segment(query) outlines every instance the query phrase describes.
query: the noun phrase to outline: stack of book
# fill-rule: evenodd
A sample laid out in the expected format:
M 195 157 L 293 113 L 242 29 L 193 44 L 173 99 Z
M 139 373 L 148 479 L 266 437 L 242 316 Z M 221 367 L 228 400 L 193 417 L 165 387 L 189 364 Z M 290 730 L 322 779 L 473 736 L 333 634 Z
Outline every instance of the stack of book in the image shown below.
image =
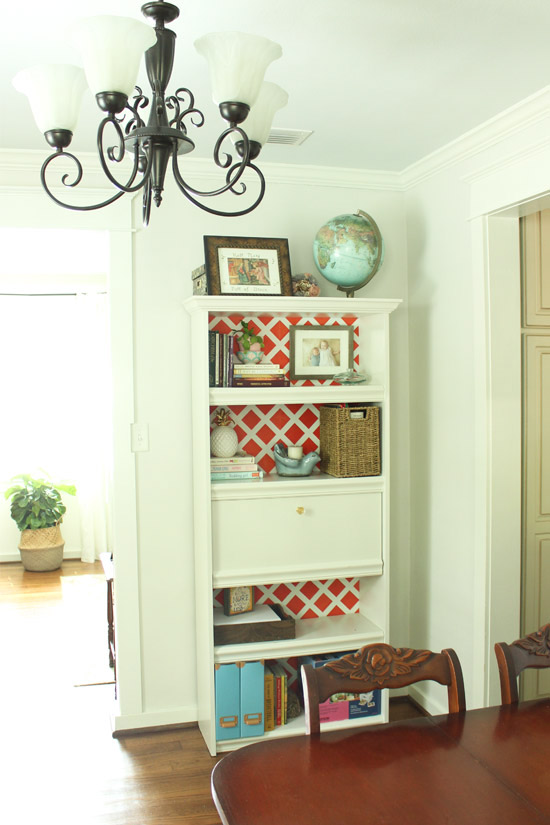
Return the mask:
M 233 370 L 232 386 L 238 387 L 263 386 L 289 386 L 289 382 L 284 369 L 276 364 L 266 361 L 256 364 L 240 364 L 234 363 Z
M 215 330 L 209 330 L 208 335 L 209 357 L 209 386 L 214 387 L 227 387 L 232 385 L 233 371 L 233 356 L 235 345 L 235 339 L 236 333 L 221 333 Z
M 276 726 L 286 724 L 288 720 L 287 715 L 288 697 L 287 676 L 283 667 L 278 662 L 272 662 L 265 665 L 264 682 L 264 715 L 265 731 L 274 730 Z
M 255 461 L 254 456 L 248 455 L 237 455 L 231 458 L 223 458 L 211 457 L 210 461 L 211 481 L 248 480 L 259 480 L 263 478 L 263 472 Z

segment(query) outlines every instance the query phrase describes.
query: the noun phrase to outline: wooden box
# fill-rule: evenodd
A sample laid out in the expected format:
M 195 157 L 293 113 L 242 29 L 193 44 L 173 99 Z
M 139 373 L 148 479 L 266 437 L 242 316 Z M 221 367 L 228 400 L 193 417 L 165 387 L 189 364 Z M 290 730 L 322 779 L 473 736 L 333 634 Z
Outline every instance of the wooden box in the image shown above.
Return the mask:
M 281 605 L 276 604 L 269 607 L 279 616 L 281 620 L 265 621 L 232 626 L 230 625 L 214 626 L 214 645 L 220 645 L 250 643 L 284 639 L 294 639 L 296 633 L 294 617 L 286 613 Z

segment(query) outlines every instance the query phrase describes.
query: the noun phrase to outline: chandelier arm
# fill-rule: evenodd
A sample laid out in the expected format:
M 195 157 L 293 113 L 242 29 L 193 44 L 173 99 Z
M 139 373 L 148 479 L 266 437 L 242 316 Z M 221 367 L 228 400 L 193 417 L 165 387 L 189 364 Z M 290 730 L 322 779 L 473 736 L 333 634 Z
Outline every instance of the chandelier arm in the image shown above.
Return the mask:
M 68 174 L 63 175 L 62 180 L 63 184 L 68 187 L 74 187 L 78 185 L 82 178 L 82 165 L 76 156 L 67 152 L 55 152 L 46 159 L 41 167 L 40 178 L 42 186 L 47 195 L 58 205 L 74 211 L 89 211 L 105 207 L 119 199 L 125 192 L 119 191 L 106 200 L 100 203 L 85 206 L 73 205 L 65 202 L 55 196 L 48 186 L 46 180 L 46 172 L 48 167 L 52 161 L 59 157 L 69 158 L 76 164 L 77 170 L 77 174 L 74 182 L 67 182 Z
M 147 158 L 147 162 L 144 169 L 140 170 L 140 156 L 137 143 L 134 146 L 134 156 L 132 172 L 126 184 L 119 182 L 113 175 L 107 165 L 103 145 L 103 134 L 105 127 L 109 123 L 113 125 L 117 133 L 119 140 L 119 147 L 112 146 L 108 148 L 107 155 L 110 160 L 118 163 L 122 161 L 125 153 L 125 142 L 121 127 L 118 122 L 110 117 L 107 117 L 102 120 L 98 129 L 97 142 L 97 146 L 100 163 L 104 173 L 110 182 L 123 193 L 130 193 L 138 191 L 142 189 L 150 175 L 152 167 L 150 154 Z M 143 172 L 143 178 L 134 186 L 132 185 L 139 170 Z
M 190 193 L 203 197 L 215 196 L 221 192 L 231 190 L 235 194 L 239 196 L 245 193 L 246 187 L 244 183 L 241 183 L 242 191 L 238 192 L 232 188 L 234 183 L 219 190 L 207 192 L 201 192 L 190 187 L 181 176 L 177 164 L 177 156 L 174 155 L 173 165 L 174 175 L 178 187 L 184 196 L 192 203 L 204 211 L 217 216 L 224 217 L 238 217 L 248 214 L 258 206 L 264 197 L 266 186 L 265 178 L 260 169 L 251 163 L 247 163 L 247 168 L 253 170 L 257 175 L 260 182 L 260 191 L 255 201 L 248 207 L 239 211 L 223 211 L 212 208 L 201 202 Z M 234 167 L 228 171 L 227 177 L 229 177 Z M 239 166 L 242 164 L 237 164 L 234 166 Z
M 259 169 L 249 162 L 249 143 L 246 134 L 238 127 L 231 127 L 223 132 L 218 139 L 214 151 L 214 160 L 217 166 L 223 169 L 230 167 L 226 175 L 226 184 L 215 190 L 207 191 L 196 189 L 186 182 L 182 176 L 178 165 L 176 148 L 172 151 L 173 165 L 173 174 L 180 190 L 185 194 L 191 193 L 199 197 L 213 197 L 231 191 L 235 194 L 240 195 L 246 191 L 246 186 L 242 183 L 242 191 L 238 192 L 234 187 L 239 181 L 247 168 L 254 169 L 265 185 L 265 180 Z M 220 160 L 220 149 L 224 139 L 234 132 L 238 133 L 244 142 L 246 149 L 242 158 L 239 162 L 232 165 L 232 156 L 226 153 L 226 160 Z M 212 212 L 221 215 L 235 213 Z

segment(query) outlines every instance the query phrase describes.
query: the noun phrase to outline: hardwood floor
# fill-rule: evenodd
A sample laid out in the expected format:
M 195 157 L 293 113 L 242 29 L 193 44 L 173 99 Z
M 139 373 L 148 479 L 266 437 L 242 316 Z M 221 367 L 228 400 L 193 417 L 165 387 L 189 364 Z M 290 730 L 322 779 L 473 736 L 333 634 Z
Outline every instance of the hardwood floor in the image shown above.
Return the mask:
M 114 689 L 111 683 L 75 688 L 75 684 L 109 681 L 112 672 L 106 667 L 107 655 L 105 603 L 105 585 L 99 561 L 94 566 L 65 560 L 60 570 L 47 573 L 27 573 L 20 564 L 0 564 L 0 644 L 2 671 L 0 682 L 0 780 L 0 820 L 9 825 L 40 825 L 51 822 L 57 825 L 220 825 L 210 794 L 210 773 L 217 759 L 210 757 L 197 727 L 112 738 L 110 720 Z M 408 702 L 392 703 L 391 712 L 393 719 L 419 714 Z

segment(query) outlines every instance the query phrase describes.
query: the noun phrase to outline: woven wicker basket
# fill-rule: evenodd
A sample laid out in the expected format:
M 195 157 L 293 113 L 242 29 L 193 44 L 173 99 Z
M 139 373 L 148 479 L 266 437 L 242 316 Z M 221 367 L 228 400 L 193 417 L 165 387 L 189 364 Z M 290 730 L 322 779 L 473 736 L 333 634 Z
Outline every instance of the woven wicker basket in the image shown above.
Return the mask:
M 19 548 L 23 565 L 27 571 L 36 572 L 50 571 L 60 568 L 63 558 L 64 542 L 61 532 L 60 525 L 33 530 L 29 529 L 21 531 Z
M 338 477 L 353 477 L 379 475 L 381 471 L 380 460 L 380 439 L 379 406 L 365 406 L 343 407 L 339 405 L 323 405 L 320 409 L 320 447 L 321 457 L 320 468 L 322 472 Z M 350 418 L 351 413 L 356 415 L 361 412 L 362 418 Z

